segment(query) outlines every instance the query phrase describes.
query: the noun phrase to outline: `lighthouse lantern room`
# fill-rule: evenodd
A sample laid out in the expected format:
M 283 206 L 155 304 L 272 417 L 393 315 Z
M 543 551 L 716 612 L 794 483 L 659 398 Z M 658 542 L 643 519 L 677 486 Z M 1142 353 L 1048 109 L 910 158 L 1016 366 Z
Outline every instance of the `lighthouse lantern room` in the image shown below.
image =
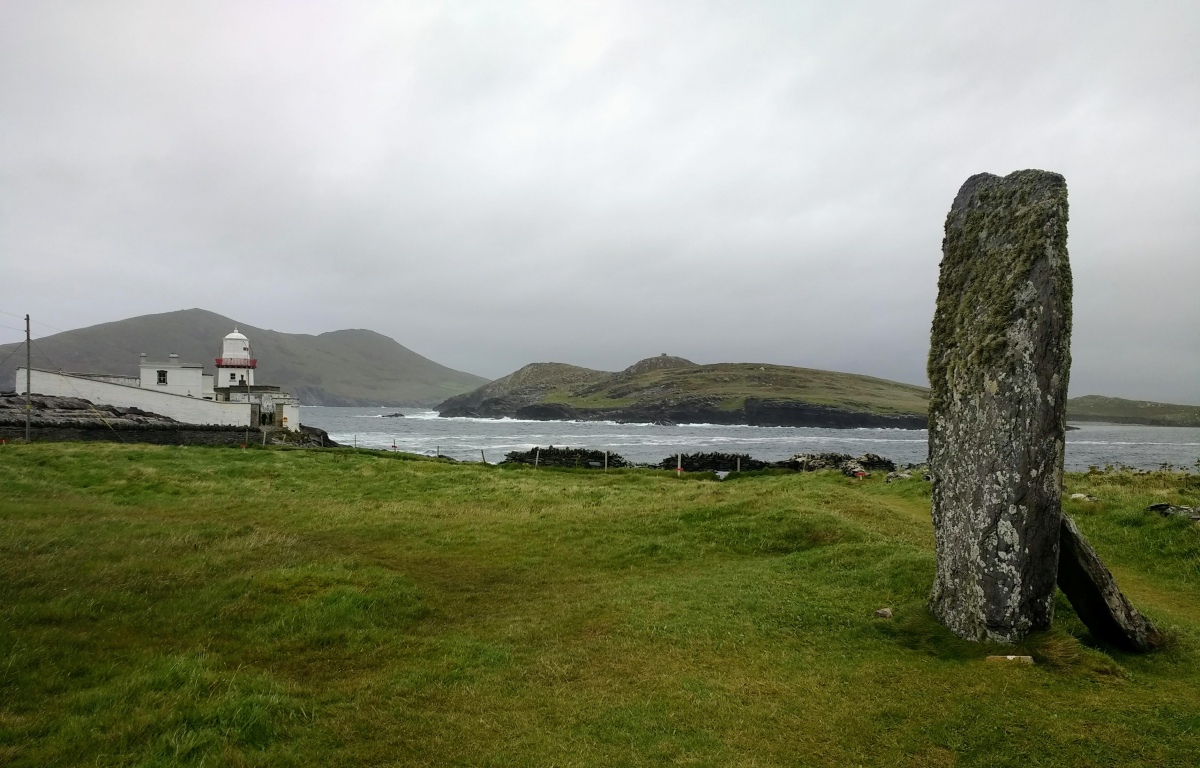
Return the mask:
M 229 388 L 254 385 L 254 372 L 258 361 L 253 358 L 248 338 L 235 328 L 233 332 L 225 336 L 223 340 L 221 356 L 215 359 L 217 371 L 215 386 Z

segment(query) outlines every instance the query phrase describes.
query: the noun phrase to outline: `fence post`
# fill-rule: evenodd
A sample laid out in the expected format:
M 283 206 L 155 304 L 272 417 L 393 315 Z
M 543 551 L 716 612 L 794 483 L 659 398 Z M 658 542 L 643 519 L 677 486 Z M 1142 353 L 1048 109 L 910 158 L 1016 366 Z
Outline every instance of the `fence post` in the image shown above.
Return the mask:
M 534 468 L 537 469 L 540 458 L 540 447 L 536 448 Z
M 739 456 L 737 459 L 736 471 L 739 473 L 741 472 L 741 460 Z
M 682 477 L 682 454 L 677 452 L 677 477 Z
M 604 452 L 604 471 L 606 472 L 608 468 L 608 453 L 606 449 Z
M 483 449 L 480 449 L 482 463 L 485 465 L 487 464 L 486 457 Z

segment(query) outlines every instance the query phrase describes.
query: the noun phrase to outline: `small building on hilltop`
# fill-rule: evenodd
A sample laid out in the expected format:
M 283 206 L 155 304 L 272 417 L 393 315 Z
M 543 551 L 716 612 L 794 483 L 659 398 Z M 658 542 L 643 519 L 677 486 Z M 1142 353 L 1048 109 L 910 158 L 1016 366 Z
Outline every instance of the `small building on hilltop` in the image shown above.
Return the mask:
M 253 377 L 258 363 L 253 356 L 248 338 L 236 329 L 222 340 L 220 356 L 215 359 L 216 374 L 205 374 L 203 364 L 182 362 L 177 354 L 170 354 L 165 362 L 148 360 L 145 352 L 141 355 L 138 377 L 99 373 L 74 373 L 30 369 L 30 388 L 35 394 L 82 398 L 95 403 L 127 408 L 134 407 L 189 424 L 276 427 L 298 432 L 300 426 L 299 401 L 277 386 L 256 384 Z M 26 369 L 17 369 L 15 391 L 25 393 Z

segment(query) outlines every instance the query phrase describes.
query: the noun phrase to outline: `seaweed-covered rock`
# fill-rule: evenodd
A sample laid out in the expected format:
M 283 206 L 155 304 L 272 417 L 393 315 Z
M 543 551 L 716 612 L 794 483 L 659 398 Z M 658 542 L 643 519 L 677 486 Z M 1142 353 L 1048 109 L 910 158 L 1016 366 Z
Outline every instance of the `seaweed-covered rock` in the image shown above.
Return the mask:
M 929 414 L 929 462 L 933 478 L 932 509 L 938 567 L 930 601 L 932 613 L 954 633 L 969 640 L 1012 642 L 1051 623 L 1058 559 L 1066 396 L 1070 365 L 1071 275 L 1067 252 L 1067 187 L 1062 175 L 1027 169 L 1002 178 L 987 174 L 973 176 L 961 187 L 947 218 L 928 368 L 931 390 Z
M 567 467 L 589 469 L 601 469 L 605 467 L 606 457 L 605 451 L 577 448 L 547 446 L 546 448 L 536 447 L 527 451 L 517 451 L 509 452 L 502 463 L 516 463 L 548 467 Z M 618 454 L 609 452 L 607 456 L 607 468 L 621 468 L 629 466 L 628 462 Z

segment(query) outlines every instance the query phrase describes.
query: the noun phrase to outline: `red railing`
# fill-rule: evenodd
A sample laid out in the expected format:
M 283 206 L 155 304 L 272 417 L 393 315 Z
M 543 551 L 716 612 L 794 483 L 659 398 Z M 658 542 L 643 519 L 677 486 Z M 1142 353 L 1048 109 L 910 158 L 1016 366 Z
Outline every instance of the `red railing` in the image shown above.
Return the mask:
M 217 368 L 225 367 L 248 368 L 256 368 L 257 360 L 252 358 L 215 358 L 215 364 Z

